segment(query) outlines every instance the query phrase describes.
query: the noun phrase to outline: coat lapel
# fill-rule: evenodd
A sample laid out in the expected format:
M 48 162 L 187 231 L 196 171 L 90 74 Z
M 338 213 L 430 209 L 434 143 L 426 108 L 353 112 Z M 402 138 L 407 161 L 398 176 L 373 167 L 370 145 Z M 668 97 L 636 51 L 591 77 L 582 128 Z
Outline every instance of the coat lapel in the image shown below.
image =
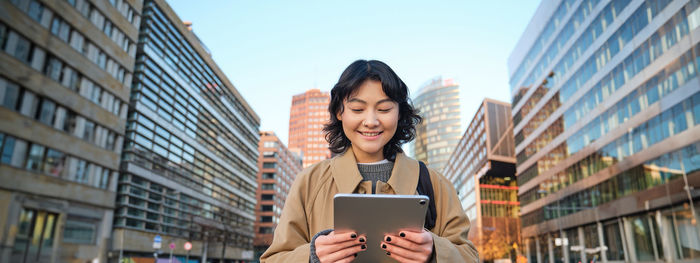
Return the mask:
M 420 169 L 417 161 L 408 157 L 403 153 L 397 153 L 392 173 L 387 183 L 393 188 L 395 193 L 401 195 L 412 195 L 416 194 L 416 189 L 417 189 L 419 173 Z
M 349 148 L 340 156 L 334 159 L 332 165 L 332 175 L 340 193 L 347 193 L 345 194 L 353 193 L 356 188 L 363 178 L 359 172 L 354 154 L 351 147 L 347 147 Z

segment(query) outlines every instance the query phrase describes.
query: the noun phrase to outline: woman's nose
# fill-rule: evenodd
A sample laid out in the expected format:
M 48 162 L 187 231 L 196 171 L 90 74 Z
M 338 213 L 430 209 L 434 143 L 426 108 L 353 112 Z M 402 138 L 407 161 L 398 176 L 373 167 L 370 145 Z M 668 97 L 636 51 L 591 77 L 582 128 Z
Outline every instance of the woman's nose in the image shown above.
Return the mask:
M 372 113 L 368 113 L 363 122 L 363 125 L 367 127 L 373 127 L 379 125 L 379 122 L 376 116 L 376 114 Z

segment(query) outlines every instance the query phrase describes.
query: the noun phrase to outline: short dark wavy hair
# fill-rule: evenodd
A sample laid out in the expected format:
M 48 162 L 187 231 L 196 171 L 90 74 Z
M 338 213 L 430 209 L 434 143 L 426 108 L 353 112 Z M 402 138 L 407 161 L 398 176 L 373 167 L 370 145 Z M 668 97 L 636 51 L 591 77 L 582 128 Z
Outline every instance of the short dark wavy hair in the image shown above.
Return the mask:
M 401 146 L 405 143 L 409 142 L 415 138 L 415 126 L 422 122 L 422 117 L 418 115 L 418 111 L 412 106 L 407 86 L 387 64 L 377 60 L 357 60 L 348 66 L 341 75 L 340 78 L 331 91 L 329 106 L 330 120 L 324 127 L 325 138 L 329 144 L 329 149 L 336 154 L 345 152 L 347 148 L 351 146 L 351 142 L 344 133 L 341 121 L 337 119 L 337 114 L 344 112 L 343 102 L 351 95 L 367 80 L 373 80 L 381 82 L 383 92 L 393 101 L 399 105 L 399 118 L 396 132 L 389 142 L 384 146 L 383 151 L 384 157 L 390 160 L 394 160 L 397 153 L 402 152 Z

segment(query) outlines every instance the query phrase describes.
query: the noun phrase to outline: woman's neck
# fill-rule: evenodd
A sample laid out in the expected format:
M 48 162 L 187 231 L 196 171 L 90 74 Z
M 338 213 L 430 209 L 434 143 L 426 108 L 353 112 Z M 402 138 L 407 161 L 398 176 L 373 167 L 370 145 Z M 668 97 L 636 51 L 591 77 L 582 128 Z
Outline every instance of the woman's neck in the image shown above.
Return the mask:
M 377 153 L 367 153 L 353 147 L 353 153 L 355 157 L 357 163 L 371 163 L 378 162 L 385 159 L 382 150 Z

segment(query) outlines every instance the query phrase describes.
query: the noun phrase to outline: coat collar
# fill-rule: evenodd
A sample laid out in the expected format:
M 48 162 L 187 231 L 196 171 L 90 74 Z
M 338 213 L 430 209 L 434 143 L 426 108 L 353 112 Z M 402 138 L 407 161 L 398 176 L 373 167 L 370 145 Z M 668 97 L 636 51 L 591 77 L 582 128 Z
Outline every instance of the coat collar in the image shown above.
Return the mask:
M 411 195 L 415 194 L 418 182 L 419 172 L 420 171 L 418 162 L 408 157 L 403 153 L 397 153 L 391 175 L 387 183 L 391 186 L 396 194 L 405 195 Z M 357 167 L 357 162 L 351 147 L 349 147 L 342 155 L 335 158 L 332 163 L 332 174 L 340 193 L 353 193 L 363 179 Z

